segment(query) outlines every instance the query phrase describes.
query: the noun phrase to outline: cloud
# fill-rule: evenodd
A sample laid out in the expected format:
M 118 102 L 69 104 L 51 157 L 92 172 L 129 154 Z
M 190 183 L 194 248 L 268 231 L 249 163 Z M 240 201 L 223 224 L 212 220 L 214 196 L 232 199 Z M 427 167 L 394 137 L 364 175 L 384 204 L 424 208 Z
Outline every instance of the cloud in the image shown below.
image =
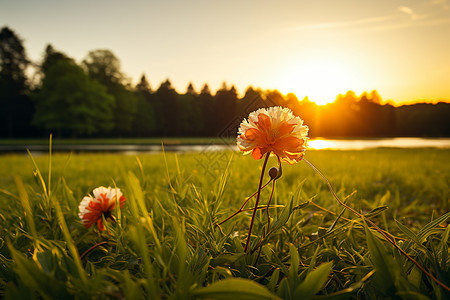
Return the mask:
M 384 17 L 378 17 L 363 19 L 349 21 L 339 22 L 320 23 L 310 24 L 303 25 L 290 28 L 289 30 L 292 31 L 315 30 L 336 28 L 351 27 L 357 25 L 363 25 L 381 23 L 390 20 L 394 18 L 393 16 L 386 16 Z
M 431 3 L 436 5 L 440 5 L 443 9 L 448 10 L 449 10 L 450 7 L 447 0 L 432 0 Z
M 428 16 L 426 15 L 419 15 L 415 13 L 412 9 L 406 6 L 401 6 L 397 8 L 399 11 L 404 13 L 410 16 L 413 21 L 414 21 L 426 18 Z
M 398 10 L 407 14 L 411 14 L 410 15 L 414 14 L 413 10 L 411 8 L 404 6 L 400 6 L 399 8 L 398 6 Z
M 389 24 L 382 24 L 370 27 L 365 29 L 365 31 L 389 31 L 402 29 L 406 28 L 417 27 L 432 27 L 445 25 L 450 24 L 450 19 L 448 18 L 441 18 L 439 19 L 427 19 L 422 21 L 412 22 L 393 23 Z
M 370 32 L 377 31 L 390 31 L 413 27 L 430 27 L 446 25 L 450 23 L 450 18 L 443 16 L 436 12 L 428 14 L 418 14 L 411 7 L 405 6 L 397 6 L 397 12 L 391 15 L 374 17 L 369 18 L 337 22 L 319 23 L 305 24 L 298 26 L 288 28 L 287 31 L 301 31 L 322 30 L 343 29 L 345 28 L 358 31 Z M 445 6 L 449 0 L 431 0 L 433 4 Z

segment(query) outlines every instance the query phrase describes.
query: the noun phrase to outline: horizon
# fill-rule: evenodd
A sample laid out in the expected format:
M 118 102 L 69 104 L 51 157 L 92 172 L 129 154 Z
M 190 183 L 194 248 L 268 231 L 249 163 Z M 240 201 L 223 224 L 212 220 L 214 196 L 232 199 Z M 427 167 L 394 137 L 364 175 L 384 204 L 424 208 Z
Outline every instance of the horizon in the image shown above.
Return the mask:
M 248 87 L 265 90 L 277 90 L 284 95 L 294 93 L 300 101 L 305 97 L 319 105 L 335 101 L 337 95 L 352 91 L 358 95 L 375 90 L 381 95 L 383 102 L 398 106 L 416 103 L 450 102 L 450 10 L 448 0 L 410 1 L 383 1 L 363 4 L 355 0 L 340 1 L 339 5 L 330 0 L 323 0 L 320 4 L 303 1 L 283 1 L 276 3 L 264 1 L 230 2 L 226 3 L 198 1 L 187 3 L 176 1 L 160 2 L 136 0 L 126 5 L 104 1 L 68 3 L 46 0 L 39 3 L 28 1 L 3 2 L 0 17 L 3 21 L 2 27 L 7 26 L 22 39 L 29 59 L 34 62 L 40 62 L 47 43 L 81 63 L 90 50 L 110 49 L 121 62 L 121 70 L 135 85 L 144 73 L 154 90 L 168 78 L 176 91 L 183 93 L 190 82 L 198 92 L 206 82 L 212 91 L 217 91 L 225 81 L 229 87 L 234 85 L 241 96 Z

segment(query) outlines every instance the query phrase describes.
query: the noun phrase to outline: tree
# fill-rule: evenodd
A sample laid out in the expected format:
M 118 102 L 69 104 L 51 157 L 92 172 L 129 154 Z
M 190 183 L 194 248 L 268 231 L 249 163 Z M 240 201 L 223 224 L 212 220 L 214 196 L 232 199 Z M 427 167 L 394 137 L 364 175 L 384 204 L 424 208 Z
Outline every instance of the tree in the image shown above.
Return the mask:
M 179 129 L 180 115 L 180 111 L 178 105 L 177 97 L 178 95 L 172 86 L 169 80 L 162 82 L 155 94 L 157 107 L 157 114 L 160 114 L 161 116 L 160 124 L 161 134 L 165 136 L 174 136 L 178 135 Z
M 241 119 L 247 118 L 250 113 L 258 109 L 271 106 L 269 101 L 264 101 L 267 100 L 263 98 L 262 91 L 254 88 L 250 86 L 246 90 L 243 98 L 238 100 L 237 111 L 236 115 L 238 119 L 243 120 Z
M 320 119 L 319 121 L 318 116 L 318 105 L 314 102 L 310 101 L 306 95 L 302 100 L 297 102 L 297 104 L 292 107 L 294 114 L 304 120 L 304 124 L 309 125 L 309 133 L 308 131 L 309 136 L 318 136 L 318 131 Z
M 214 97 L 214 116 L 216 120 L 214 130 L 214 134 L 223 137 L 227 137 L 235 135 L 236 129 L 239 125 L 240 121 L 236 119 L 237 107 L 237 91 L 233 85 L 229 90 L 225 82 L 224 82 L 221 89 L 219 89 Z
M 143 93 L 147 94 L 151 94 L 152 92 L 152 88 L 151 90 L 150 84 L 147 79 L 145 75 L 146 74 L 143 74 L 140 79 L 139 83 L 136 86 L 136 90 Z
M 90 76 L 96 79 L 101 83 L 108 87 L 112 84 L 123 84 L 125 77 L 120 69 L 120 62 L 118 58 L 109 50 L 105 49 L 97 49 L 99 50 L 90 51 L 87 56 L 82 63 L 86 68 Z
M 189 83 L 187 87 L 186 94 L 190 94 L 195 96 L 197 94 L 194 87 L 192 83 Z
M 380 104 L 381 106 L 382 100 L 382 99 L 377 90 L 372 90 L 372 92 L 370 94 L 370 98 L 371 102 L 378 104 Z
M 273 105 L 286 106 L 284 105 L 286 101 L 282 94 L 277 90 L 269 90 L 264 93 L 267 100 L 269 102 Z
M 201 113 L 203 117 L 203 129 L 202 131 L 203 135 L 210 136 L 214 134 L 212 129 L 215 121 L 215 117 L 213 113 L 214 107 L 214 99 L 211 93 L 209 86 L 205 83 L 200 93 L 197 97 L 198 97 L 198 102 L 201 109 Z
M 92 78 L 97 80 L 107 88 L 107 92 L 115 98 L 114 121 L 116 134 L 121 135 L 131 133 L 133 122 L 136 116 L 138 101 L 135 94 L 124 85 L 126 76 L 121 72 L 119 59 L 109 50 L 103 49 L 98 50 L 90 51 L 82 63 Z
M 47 72 L 51 65 L 52 65 L 61 60 L 72 60 L 67 55 L 61 52 L 56 50 L 51 44 L 48 44 L 45 50 L 44 57 L 43 61 L 40 68 L 42 75 L 43 75 Z
M 27 93 L 28 89 L 26 79 L 25 71 L 29 64 L 21 39 L 8 27 L 3 27 L 0 32 L 0 129 L 0 135 L 12 137 L 20 135 L 23 136 L 29 134 L 30 128 L 29 124 L 32 116 L 33 108 Z
M 179 119 L 179 128 L 178 133 L 184 136 L 200 135 L 203 127 L 203 117 L 199 99 L 198 98 L 192 83 L 189 83 L 185 94 L 178 95 L 177 100 L 177 106 L 180 112 Z
M 133 124 L 133 134 L 140 136 L 149 136 L 154 133 L 156 124 L 154 107 L 153 106 L 154 98 L 151 92 L 150 84 L 149 83 L 143 74 L 139 82 L 136 86 L 135 91 L 137 98 L 137 110 Z
M 71 59 L 61 59 L 51 64 L 46 71 L 42 87 L 34 96 L 36 110 L 33 121 L 33 124 L 49 131 L 55 131 L 59 136 L 68 135 L 74 136 L 81 135 L 90 135 L 100 132 L 110 130 L 113 126 L 112 120 L 113 116 L 114 98 L 107 94 L 105 87 L 96 81 L 91 79 L 80 66 L 76 65 Z
M 122 85 L 116 85 L 106 90 L 111 95 L 115 98 L 115 107 L 113 117 L 115 128 L 114 128 L 116 135 L 122 136 L 123 135 L 127 135 L 131 133 L 133 123 L 136 117 L 136 113 L 138 108 L 138 100 L 135 94 L 124 86 Z

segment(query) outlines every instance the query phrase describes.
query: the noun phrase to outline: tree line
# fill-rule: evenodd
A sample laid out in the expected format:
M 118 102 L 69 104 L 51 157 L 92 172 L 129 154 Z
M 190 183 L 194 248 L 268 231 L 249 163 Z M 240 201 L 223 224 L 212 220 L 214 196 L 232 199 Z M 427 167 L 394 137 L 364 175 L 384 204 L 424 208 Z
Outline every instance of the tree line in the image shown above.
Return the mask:
M 153 89 L 144 74 L 134 86 L 121 69 L 119 60 L 112 51 L 102 49 L 89 52 L 82 62 L 78 63 L 72 58 L 50 45 L 46 47 L 42 61 L 33 63 L 28 59 L 21 38 L 7 26 L 0 30 L 0 138 L 47 137 L 50 132 L 59 137 L 122 137 L 217 136 L 224 137 L 235 136 L 240 122 L 251 112 L 259 108 L 278 105 L 290 108 L 310 126 L 310 136 L 339 137 L 420 136 L 450 136 L 450 126 L 448 120 L 450 113 L 450 103 L 408 105 L 397 107 L 382 103 L 380 95 L 375 91 L 358 95 L 351 91 L 337 96 L 334 102 L 323 106 L 317 105 L 306 97 L 300 101 L 293 93 L 283 95 L 276 90 L 265 90 L 249 87 L 241 97 L 234 86 L 229 86 L 225 83 L 214 94 L 206 84 L 198 91 L 190 83 L 184 93 L 177 92 L 169 80 L 163 81 L 157 89 Z

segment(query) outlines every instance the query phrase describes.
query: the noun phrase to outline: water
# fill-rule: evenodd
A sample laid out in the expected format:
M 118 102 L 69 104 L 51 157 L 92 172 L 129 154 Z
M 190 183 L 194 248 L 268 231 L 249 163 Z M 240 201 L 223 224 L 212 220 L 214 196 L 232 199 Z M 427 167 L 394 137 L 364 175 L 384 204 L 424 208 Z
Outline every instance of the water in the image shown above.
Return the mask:
M 327 139 L 319 138 L 317 139 L 312 139 L 308 141 L 308 149 L 320 150 L 324 149 L 341 150 L 358 150 L 382 147 L 399 148 L 422 148 L 426 147 L 437 148 L 446 148 L 450 149 L 450 138 L 393 138 L 371 139 Z M 130 155 L 142 153 L 157 153 L 162 151 L 161 145 L 53 145 L 52 148 L 54 152 L 112 152 Z M 178 153 L 230 150 L 238 150 L 236 144 L 226 145 L 213 145 L 165 145 L 164 150 L 167 152 L 180 152 Z M 26 152 L 27 147 L 35 155 L 44 154 L 48 153 L 48 145 L 0 145 L 0 153 L 21 153 Z
M 323 149 L 344 150 L 358 150 L 383 147 L 398 148 L 423 148 L 427 147 L 436 148 L 450 148 L 450 138 L 384 138 L 382 139 L 341 139 L 311 139 L 308 144 L 310 149 L 314 149 L 319 150 Z

